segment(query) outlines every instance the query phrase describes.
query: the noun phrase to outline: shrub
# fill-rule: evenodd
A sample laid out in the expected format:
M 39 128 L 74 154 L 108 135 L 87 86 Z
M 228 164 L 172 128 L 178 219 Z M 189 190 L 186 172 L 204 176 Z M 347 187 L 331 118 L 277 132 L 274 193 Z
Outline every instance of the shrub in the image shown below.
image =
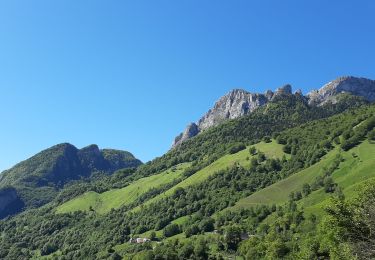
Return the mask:
M 263 141 L 266 143 L 270 143 L 271 141 L 271 137 L 269 136 L 264 136 L 262 140 Z
M 166 226 L 163 231 L 164 236 L 166 237 L 170 237 L 180 233 L 181 232 L 180 227 L 176 224 L 171 224 L 167 226 Z
M 255 147 L 253 146 L 252 145 L 249 149 L 249 153 L 252 155 L 256 155 L 257 151 Z
M 234 154 L 247 148 L 246 147 L 244 144 L 235 144 L 237 145 L 233 145 L 229 150 L 229 153 L 232 154 Z

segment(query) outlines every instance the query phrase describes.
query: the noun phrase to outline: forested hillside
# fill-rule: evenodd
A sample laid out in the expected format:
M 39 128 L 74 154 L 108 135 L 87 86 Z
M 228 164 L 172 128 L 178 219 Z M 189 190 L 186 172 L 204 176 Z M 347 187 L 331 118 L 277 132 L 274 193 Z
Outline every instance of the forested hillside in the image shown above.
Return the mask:
M 188 140 L 166 154 L 136 169 L 121 170 L 110 176 L 105 175 L 67 185 L 53 201 L 37 209 L 32 209 L 16 216 L 0 222 L 0 258 L 8 259 L 27 258 L 88 259 L 225 259 L 240 255 L 246 259 L 299 259 L 333 258 L 340 259 L 350 259 L 361 250 L 371 237 L 372 223 L 370 217 L 355 225 L 366 231 L 364 237 L 359 237 L 351 225 L 359 216 L 355 208 L 370 211 L 371 198 L 348 183 L 355 182 L 360 186 L 375 177 L 371 157 L 374 150 L 375 132 L 375 106 L 367 104 L 363 99 L 345 94 L 340 95 L 338 104 L 327 103 L 321 106 L 309 106 L 303 95 L 279 95 L 274 101 L 248 115 L 211 128 Z M 129 243 L 130 238 L 147 238 L 152 241 L 142 243 Z M 358 200 L 348 202 L 357 195 Z M 361 254 L 372 255 L 370 251 Z M 357 172 L 353 168 L 364 169 Z
M 28 208 L 35 208 L 45 204 L 53 200 L 61 189 L 68 183 L 78 180 L 86 180 L 94 176 L 106 175 L 111 174 L 117 170 L 125 168 L 135 168 L 142 164 L 140 160 L 136 159 L 130 152 L 109 149 L 99 150 L 98 146 L 92 145 L 79 149 L 67 143 L 57 145 L 45 150 L 5 171 L 0 176 L 0 219 L 19 212 Z

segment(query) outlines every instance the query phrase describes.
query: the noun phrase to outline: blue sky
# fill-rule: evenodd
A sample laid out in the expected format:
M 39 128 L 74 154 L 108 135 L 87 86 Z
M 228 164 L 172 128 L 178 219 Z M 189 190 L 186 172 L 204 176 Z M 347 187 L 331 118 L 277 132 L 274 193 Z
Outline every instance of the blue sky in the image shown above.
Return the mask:
M 342 75 L 362 76 L 374 79 L 375 43 L 374 22 L 375 1 L 302 1 L 298 0 L 250 1 L 193 0 L 169 1 L 118 0 L 98 1 L 94 0 L 32 1 L 5 0 L 0 3 L 0 170 L 5 169 L 45 148 L 61 142 L 69 142 L 80 148 L 94 142 L 103 148 L 114 148 L 128 150 L 144 161 L 161 155 L 168 150 L 174 137 L 190 122 L 195 121 L 221 96 L 233 88 L 244 88 L 250 91 L 263 92 L 287 83 L 306 92 Z

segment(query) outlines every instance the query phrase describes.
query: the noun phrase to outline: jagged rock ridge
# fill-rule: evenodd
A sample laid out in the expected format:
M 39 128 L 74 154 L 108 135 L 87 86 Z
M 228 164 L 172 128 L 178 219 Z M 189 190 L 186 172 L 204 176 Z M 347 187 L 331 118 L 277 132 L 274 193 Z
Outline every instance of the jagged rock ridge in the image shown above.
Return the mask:
M 338 94 L 342 93 L 346 93 L 362 97 L 370 102 L 375 102 L 375 80 L 372 80 L 364 78 L 360 78 L 349 76 L 344 77 L 340 77 L 326 84 L 318 90 L 314 90 L 308 93 L 307 96 L 309 100 L 309 104 L 314 105 L 322 105 L 328 102 L 336 103 Z
M 173 143 L 173 147 L 177 146 L 188 139 L 213 126 L 215 126 L 227 120 L 240 117 L 252 112 L 259 107 L 264 105 L 278 95 L 285 94 L 291 94 L 292 89 L 290 85 L 286 85 L 278 89 L 274 94 L 270 89 L 265 94 L 253 93 L 240 89 L 235 89 L 219 99 L 215 104 L 213 108 L 208 111 L 197 123 L 190 123 L 182 134 L 176 137 Z
M 215 104 L 213 108 L 208 111 L 197 123 L 190 123 L 182 134 L 176 137 L 171 147 L 175 147 L 183 142 L 195 136 L 201 132 L 209 128 L 217 125 L 227 120 L 237 118 L 252 112 L 259 107 L 271 102 L 276 96 L 283 95 L 288 95 L 292 94 L 292 86 L 288 84 L 279 88 L 274 92 L 268 90 L 263 94 L 253 93 L 240 89 L 235 89 L 219 99 Z M 318 90 L 314 90 L 307 94 L 305 98 L 310 105 L 323 105 L 328 102 L 337 103 L 337 97 L 342 93 L 346 93 L 362 97 L 369 102 L 375 102 L 375 81 L 370 79 L 348 76 L 346 77 L 341 77 L 324 85 L 323 87 Z M 301 90 L 297 90 L 294 95 L 303 95 Z

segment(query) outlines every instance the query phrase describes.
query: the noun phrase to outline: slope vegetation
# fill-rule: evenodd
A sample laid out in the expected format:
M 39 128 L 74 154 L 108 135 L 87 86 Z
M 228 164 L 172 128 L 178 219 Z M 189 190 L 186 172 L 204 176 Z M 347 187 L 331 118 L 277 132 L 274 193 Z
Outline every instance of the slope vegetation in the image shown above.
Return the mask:
M 183 163 L 161 173 L 140 179 L 121 189 L 113 189 L 100 194 L 92 191 L 86 193 L 61 205 L 57 209 L 57 213 L 63 213 L 72 212 L 80 210 L 85 211 L 91 210 L 101 214 L 107 213 L 112 209 L 121 207 L 130 204 L 143 194 L 153 188 L 157 188 L 163 185 L 165 185 L 181 177 L 182 173 L 189 165 L 189 163 Z
M 146 202 L 143 206 L 153 203 L 165 197 L 171 196 L 178 188 L 183 188 L 200 183 L 206 180 L 211 176 L 221 170 L 223 170 L 237 163 L 242 166 L 246 167 L 250 166 L 250 156 L 248 147 L 241 151 L 234 154 L 229 154 L 222 157 L 206 167 L 174 186 L 162 194 L 161 194 Z M 278 144 L 274 141 L 269 143 L 261 142 L 253 146 L 260 152 L 265 154 L 267 158 L 282 158 L 285 154 L 282 150 L 282 145 Z M 140 206 L 134 209 L 139 210 Z
M 190 163 L 183 163 L 167 170 L 161 173 L 140 179 L 121 189 L 113 189 L 100 194 L 92 191 L 88 192 L 69 201 L 61 205 L 57 209 L 56 213 L 66 213 L 80 210 L 85 211 L 92 210 L 101 214 L 108 213 L 112 208 L 115 209 L 128 205 L 135 201 L 139 196 L 154 188 L 169 184 L 181 177 L 184 170 L 187 169 Z M 247 167 L 250 165 L 250 157 L 248 147 L 234 154 L 228 154 L 215 161 L 211 164 L 178 183 L 163 193 L 143 203 L 143 206 L 147 205 L 165 197 L 170 196 L 174 193 L 176 189 L 185 187 L 200 183 L 219 171 L 227 168 L 237 163 L 242 166 Z M 278 144 L 274 141 L 268 143 L 262 142 L 254 145 L 258 152 L 263 152 L 269 158 L 280 158 L 285 154 L 282 150 L 282 145 Z M 135 211 L 141 208 L 136 206 Z
M 54 146 L 43 151 L 5 171 L 0 176 L 0 210 L 1 208 L 0 218 L 20 212 L 25 208 L 34 208 L 45 204 L 53 200 L 64 185 L 72 181 L 91 177 L 93 173 L 110 174 L 119 169 L 137 167 L 143 163 L 134 157 L 131 153 L 124 151 L 108 149 L 100 150 L 97 145 L 92 145 L 79 149 L 68 143 L 62 143 Z
M 375 145 L 366 140 L 364 142 L 348 151 L 339 151 L 339 149 L 334 149 L 317 163 L 289 177 L 259 191 L 258 191 L 247 197 L 238 201 L 234 208 L 249 208 L 258 205 L 269 204 L 267 205 L 278 204 L 282 204 L 288 201 L 289 196 L 292 192 L 296 192 L 302 189 L 303 184 L 307 183 L 311 185 L 316 178 L 322 174 L 322 169 L 328 168 L 333 162 L 337 154 L 341 155 L 343 160 L 340 164 L 339 168 L 332 173 L 332 177 L 334 181 L 343 191 L 344 195 L 351 197 L 357 192 L 356 188 L 363 182 L 371 178 L 375 178 L 375 162 L 374 158 L 375 152 Z M 302 199 L 299 204 L 305 206 L 307 211 L 312 211 L 317 210 L 321 211 L 326 199 L 330 197 L 330 194 L 325 192 L 323 188 L 313 192 L 307 197 Z

